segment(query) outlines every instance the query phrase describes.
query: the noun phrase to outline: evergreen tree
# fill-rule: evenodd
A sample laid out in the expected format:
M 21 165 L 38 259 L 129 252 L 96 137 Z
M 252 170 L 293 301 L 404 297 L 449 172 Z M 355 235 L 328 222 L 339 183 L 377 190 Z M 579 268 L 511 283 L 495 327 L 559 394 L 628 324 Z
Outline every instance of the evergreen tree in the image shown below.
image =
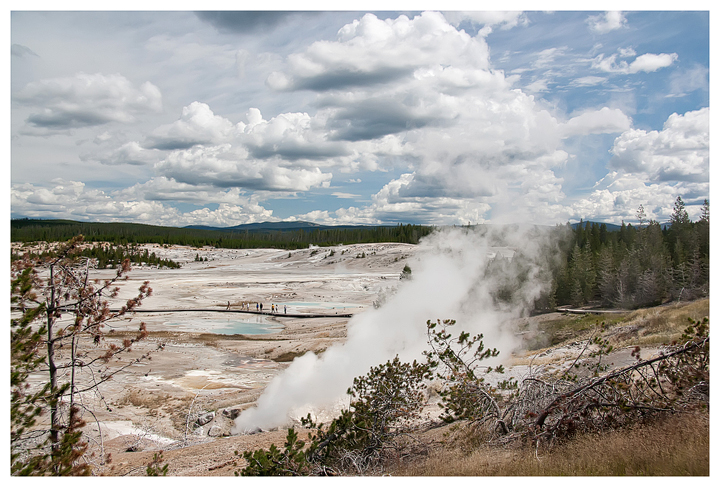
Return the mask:
M 600 251 L 601 244 L 600 231 L 600 227 L 597 223 L 593 223 L 590 231 L 589 238 L 589 242 L 591 251 L 595 254 Z
M 700 221 L 709 224 L 710 217 L 709 200 L 705 199 L 703 203 L 703 204 Z
M 11 303 L 16 305 L 20 317 L 11 319 L 11 473 L 15 475 L 88 475 L 91 467 L 82 459 L 88 445 L 82 438 L 83 394 L 97 392 L 99 385 L 111 379 L 113 374 L 144 359 L 147 355 L 118 366 L 117 361 L 134 344 L 148 335 L 143 323 L 136 337 L 124 339 L 120 345 L 105 342 L 104 325 L 133 311 L 151 292 L 147 282 L 142 285 L 137 296 L 128 300 L 120 311 L 110 311 L 107 298 L 117 294 L 116 285 L 131 268 L 127 259 L 113 278 L 98 282 L 89 275 L 89 260 L 78 256 L 77 247 L 83 238 L 77 237 L 66 244 L 50 259 L 32 259 L 28 256 L 13 263 L 11 275 Z M 46 377 L 38 392 L 30 392 L 28 381 L 29 373 L 39 372 Z M 42 413 L 49 415 L 49 426 L 45 431 L 37 427 L 36 421 Z M 41 266 L 47 268 L 47 277 L 41 277 L 36 269 Z M 60 320 L 62 315 L 69 316 L 70 320 Z
M 595 291 L 595 271 L 592 257 L 592 253 L 589 247 L 582 249 L 577 244 L 572 252 L 568 269 L 571 299 L 574 305 L 580 305 L 593 299 Z
M 685 208 L 685 204 L 679 195 L 675 202 L 673 212 L 670 218 L 670 227 L 668 230 L 668 241 L 670 247 L 674 265 L 679 266 L 688 260 L 695 250 L 693 244 L 698 242 L 693 242 L 692 233 L 692 224 Z
M 705 259 L 707 265 L 709 266 L 709 258 L 710 250 L 709 246 L 710 236 L 710 217 L 709 202 L 706 198 L 703 204 L 700 220 L 696 223 L 697 239 L 699 243 L 699 250 L 700 258 Z
M 673 212 L 670 219 L 671 226 L 675 226 L 678 228 L 688 225 L 690 221 L 688 214 L 685 208 L 685 204 L 681 197 L 682 196 L 678 196 L 675 202 Z
M 637 217 L 639 224 L 640 227 L 644 226 L 647 221 L 647 219 L 644 207 L 642 204 L 640 204 L 637 211 Z
M 694 224 L 689 218 L 682 198 L 678 196 L 670 224 L 664 231 L 658 222 L 648 218 L 643 205 L 639 206 L 637 213 L 639 225 L 635 227 L 623 221 L 619 232 L 607 232 L 607 226 L 583 221 L 569 230 L 573 233 L 570 247 L 563 251 L 566 257 L 561 265 L 554 270 L 554 296 L 557 303 L 579 305 L 599 298 L 602 305 L 629 308 L 659 304 L 672 299 L 693 299 L 708 295 L 709 273 L 709 203 L 705 200 L 700 220 Z
M 600 225 L 599 237 L 601 245 L 605 245 L 607 242 L 608 236 L 608 232 L 607 225 L 604 223 Z
M 612 305 L 616 299 L 616 271 L 613 256 L 613 248 L 612 243 L 602 247 L 599 255 L 597 269 L 598 267 L 597 277 L 596 281 L 598 285 L 598 291 L 602 304 L 606 306 Z

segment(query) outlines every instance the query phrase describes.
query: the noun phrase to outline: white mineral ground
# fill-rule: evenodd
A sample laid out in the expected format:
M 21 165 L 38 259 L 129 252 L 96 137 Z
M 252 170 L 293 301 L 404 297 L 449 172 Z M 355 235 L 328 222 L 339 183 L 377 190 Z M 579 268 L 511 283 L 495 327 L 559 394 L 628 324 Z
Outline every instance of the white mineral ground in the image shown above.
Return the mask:
M 233 451 L 269 446 L 271 441 L 282 446 L 285 433 L 282 429 L 254 435 L 227 436 L 234 422 L 220 413 L 224 410 L 243 410 L 253 406 L 267 384 L 290 364 L 292 357 L 307 351 L 320 352 L 346 339 L 347 317 L 334 316 L 367 311 L 384 288 L 396 287 L 403 267 L 411 261 L 417 246 L 402 244 L 364 244 L 292 251 L 264 249 L 237 250 L 146 245 L 149 251 L 183 264 L 181 269 L 162 269 L 134 266 L 114 306 L 133 295 L 144 280 L 150 281 L 153 292 L 133 317 L 114 322 L 106 331 L 135 331 L 143 320 L 151 336 L 136 346 L 124 360 L 164 345 L 164 350 L 153 353 L 151 359 L 117 374 L 100 387 L 100 395 L 82 397 L 92 414 L 84 414 L 88 430 L 97 438 L 90 445 L 95 452 L 111 452 L 115 460 L 109 465 L 98 465 L 98 472 L 114 475 L 141 475 L 153 452 L 164 448 L 171 475 L 233 475 Z M 172 312 L 158 310 L 227 309 L 229 301 L 231 310 L 240 310 L 243 302 L 263 304 L 266 313 L 274 303 L 280 304 L 280 314 L 263 316 L 266 324 L 277 326 L 270 334 L 231 336 L 224 329 L 238 321 L 258 321 L 256 314 L 199 311 Z M 527 372 L 528 366 L 551 366 L 557 356 L 575 357 L 581 349 L 554 349 L 550 357 L 515 356 L 511 365 L 516 378 Z M 216 411 L 213 421 L 199 428 L 195 423 L 198 413 Z M 324 318 L 300 318 L 283 316 L 285 303 L 289 314 L 313 313 L 329 315 Z M 115 271 L 109 269 L 96 272 L 97 277 L 111 277 Z M 330 419 L 336 411 L 318 411 L 321 419 Z M 194 261 L 198 254 L 203 262 Z
M 219 411 L 224 408 L 244 409 L 253 404 L 269 381 L 288 366 L 293 356 L 307 351 L 320 352 L 346 337 L 347 314 L 356 314 L 373 305 L 381 289 L 397 285 L 401 271 L 417 247 L 404 244 L 367 244 L 292 251 L 267 249 L 235 250 L 152 245 L 143 246 L 160 257 L 174 260 L 183 266 L 179 269 L 159 269 L 146 266 L 134 266 L 117 299 L 110 302 L 113 309 L 135 294 L 142 281 L 148 280 L 153 291 L 133 316 L 110 324 L 106 329 L 108 339 L 112 340 L 113 333 L 137 330 L 141 321 L 146 323 L 150 337 L 136 345 L 117 365 L 164 344 L 164 350 L 152 353 L 152 358 L 115 375 L 100 387 L 102 397 L 86 395 L 83 399 L 95 417 L 84 415 L 90 430 L 98 431 L 98 423 L 103 436 L 97 440 L 107 452 L 137 445 L 141 449 L 164 448 L 213 440 L 207 434 L 212 424 L 197 429 L 193 424 L 198 411 Z M 229 336 L 226 328 L 243 321 L 270 325 L 272 333 Z M 229 301 L 233 311 L 240 311 L 244 302 L 263 304 L 265 315 L 225 312 Z M 288 314 L 324 314 L 325 318 L 296 318 L 283 315 L 286 303 Z M 109 269 L 93 272 L 93 277 L 110 278 L 116 271 Z M 233 423 L 229 419 L 219 425 L 226 435 Z M 282 305 L 281 313 L 270 315 L 272 303 Z M 173 312 L 159 310 L 186 310 L 215 309 L 220 312 L 202 311 Z M 203 261 L 194 261 L 198 254 Z

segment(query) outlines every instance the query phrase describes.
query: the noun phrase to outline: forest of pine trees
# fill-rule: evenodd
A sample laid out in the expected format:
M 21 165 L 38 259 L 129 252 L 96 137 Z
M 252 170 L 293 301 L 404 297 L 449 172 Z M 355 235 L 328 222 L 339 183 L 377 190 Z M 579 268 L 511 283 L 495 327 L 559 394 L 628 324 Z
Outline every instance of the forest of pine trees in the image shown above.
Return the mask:
M 566 245 L 567 256 L 554 274 L 554 295 L 556 304 L 578 306 L 594 302 L 607 307 L 632 308 L 656 305 L 672 300 L 687 300 L 709 296 L 709 201 L 705 200 L 701 217 L 696 223 L 689 219 L 682 197 L 677 197 L 669 224 L 661 225 L 655 221 L 647 219 L 642 205 L 638 208 L 637 217 L 639 223 L 637 227 L 623 223 L 619 231 L 609 232 L 604 224 L 581 222 L 571 232 Z
M 27 242 L 44 241 L 49 242 L 66 241 L 78 235 L 83 235 L 86 242 L 108 242 L 120 245 L 154 243 L 162 245 L 186 245 L 196 247 L 210 246 L 218 248 L 240 249 L 253 248 L 279 248 L 287 250 L 306 248 L 311 244 L 323 247 L 344 244 L 387 242 L 417 244 L 420 239 L 433 231 L 435 227 L 409 224 L 401 224 L 389 226 L 326 227 L 315 229 L 269 230 L 209 230 L 190 228 L 165 227 L 131 223 L 112 223 L 80 222 L 65 220 L 44 220 L 19 219 L 11 221 L 11 242 Z
M 99 244 L 84 248 L 76 254 L 79 256 L 86 257 L 93 259 L 97 268 L 117 268 L 122 265 L 123 261 L 127 259 L 132 263 L 143 263 L 152 266 L 171 268 L 179 268 L 180 264 L 170 259 L 164 259 L 159 257 L 153 252 L 149 252 L 147 249 L 141 250 L 134 245 L 115 245 L 104 243 L 97 243 Z M 36 255 L 40 258 L 50 258 L 55 257 L 56 253 L 49 250 Z M 11 262 L 23 258 L 22 253 L 11 253 Z

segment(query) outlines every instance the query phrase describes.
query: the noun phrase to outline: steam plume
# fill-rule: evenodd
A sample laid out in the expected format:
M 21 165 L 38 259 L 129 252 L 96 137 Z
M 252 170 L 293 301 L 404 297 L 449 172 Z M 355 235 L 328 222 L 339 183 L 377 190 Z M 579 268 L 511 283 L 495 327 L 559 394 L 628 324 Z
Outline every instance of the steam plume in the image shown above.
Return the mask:
M 458 328 L 473 334 L 483 333 L 486 346 L 498 349 L 502 354 L 494 360 L 499 363 L 517 347 L 518 342 L 508 324 L 509 319 L 520 317 L 550 285 L 546 263 L 549 256 L 558 254 L 552 250 L 551 231 L 505 227 L 501 229 L 474 231 L 463 228 L 452 228 L 430 234 L 419 245 L 418 251 L 410 263 L 413 279 L 403 282 L 395 295 L 379 309 L 370 309 L 352 318 L 348 324 L 347 341 L 326 349 L 321 358 L 310 352 L 298 358 L 269 384 L 254 408 L 247 409 L 237 418 L 233 433 L 243 433 L 258 427 L 264 429 L 287 424 L 293 411 L 304 417 L 310 408 L 320 408 L 332 405 L 344 396 L 354 377 L 366 374 L 371 366 L 383 363 L 397 355 L 406 362 L 422 358 L 422 351 L 427 348 L 426 320 L 456 319 Z M 498 244 L 503 246 L 502 252 L 498 252 Z

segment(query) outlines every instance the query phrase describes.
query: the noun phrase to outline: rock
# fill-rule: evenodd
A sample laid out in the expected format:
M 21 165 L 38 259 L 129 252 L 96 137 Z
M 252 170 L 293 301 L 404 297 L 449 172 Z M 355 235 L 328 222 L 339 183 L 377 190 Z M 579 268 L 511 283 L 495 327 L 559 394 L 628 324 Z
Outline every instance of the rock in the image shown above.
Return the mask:
M 202 413 L 198 415 L 196 422 L 199 426 L 203 426 L 207 424 L 212 421 L 215 417 L 215 416 L 214 412 L 205 412 L 207 413 Z
M 211 422 L 205 425 L 205 427 L 207 430 L 207 436 L 214 437 L 227 436 L 231 435 L 231 431 L 235 425 L 234 421 L 228 417 L 223 413 L 216 415 Z
M 226 408 L 222 410 L 222 415 L 232 420 L 236 419 L 239 415 L 241 411 L 241 409 L 237 408 Z

